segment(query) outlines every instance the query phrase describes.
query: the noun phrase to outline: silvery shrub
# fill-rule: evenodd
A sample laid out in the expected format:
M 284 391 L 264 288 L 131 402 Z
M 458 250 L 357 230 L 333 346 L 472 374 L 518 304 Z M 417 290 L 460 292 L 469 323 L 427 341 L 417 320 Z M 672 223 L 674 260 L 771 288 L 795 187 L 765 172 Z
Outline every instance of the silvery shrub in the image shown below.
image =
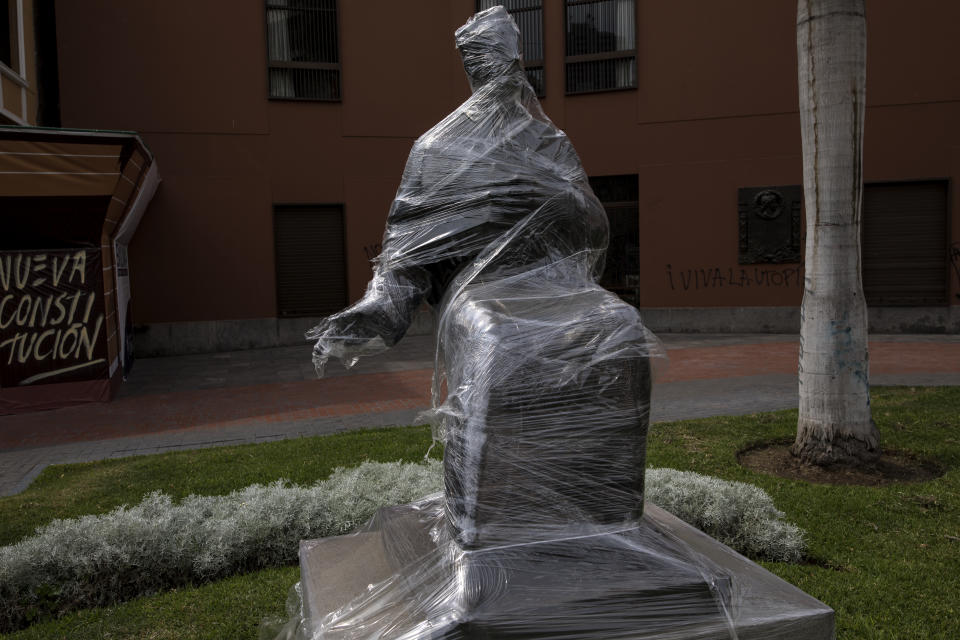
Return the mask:
M 37 529 L 35 535 L 0 549 L 0 631 L 19 628 L 38 618 L 62 614 L 73 609 L 106 605 L 185 584 L 206 582 L 249 571 L 296 563 L 300 540 L 348 533 L 366 521 L 382 506 L 406 503 L 442 490 L 441 462 L 433 460 L 420 464 L 366 462 L 352 469 L 337 468 L 328 479 L 304 488 L 281 480 L 267 485 L 253 485 L 223 496 L 189 496 L 176 503 L 162 492 L 149 493 L 136 507 L 121 506 L 106 514 L 58 520 Z M 647 499 L 749 557 L 797 563 L 806 555 L 803 531 L 784 520 L 767 493 L 753 485 L 670 469 L 647 469 L 646 491 Z
M 648 500 L 744 555 L 756 559 L 795 563 L 800 562 L 807 556 L 804 530 L 783 519 L 784 514 L 776 508 L 770 496 L 760 488 L 748 483 L 725 480 L 692 472 L 665 468 L 651 469 L 646 472 L 646 496 Z
M 380 506 L 409 502 L 442 489 L 442 477 L 438 460 L 424 464 L 364 463 L 353 469 L 338 469 L 327 479 L 307 488 L 278 481 L 268 485 L 253 485 L 224 496 L 188 496 L 175 505 L 168 495 L 154 491 L 133 507 L 121 506 L 106 514 L 53 521 L 17 544 L 0 548 L 0 631 L 19 628 L 37 618 L 58 615 L 77 608 L 102 606 L 184 584 L 209 581 L 252 570 L 296 563 L 299 540 L 347 533 L 370 518 Z

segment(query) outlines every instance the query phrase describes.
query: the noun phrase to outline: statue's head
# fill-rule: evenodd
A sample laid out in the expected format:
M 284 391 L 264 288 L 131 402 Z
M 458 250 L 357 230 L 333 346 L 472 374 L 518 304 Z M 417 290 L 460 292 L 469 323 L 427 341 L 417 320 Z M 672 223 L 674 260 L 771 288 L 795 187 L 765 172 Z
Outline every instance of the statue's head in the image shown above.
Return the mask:
M 456 45 L 461 55 L 471 86 L 474 90 L 493 79 L 521 68 L 520 32 L 512 18 L 504 7 L 496 6 L 473 15 L 468 21 L 455 32 Z

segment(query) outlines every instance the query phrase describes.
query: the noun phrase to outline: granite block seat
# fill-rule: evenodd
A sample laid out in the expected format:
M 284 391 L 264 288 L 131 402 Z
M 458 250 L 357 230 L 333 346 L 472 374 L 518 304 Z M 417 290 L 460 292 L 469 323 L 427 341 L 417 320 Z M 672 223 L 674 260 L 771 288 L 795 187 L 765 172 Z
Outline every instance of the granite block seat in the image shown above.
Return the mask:
M 457 541 L 468 549 L 549 539 L 566 534 L 575 525 L 615 524 L 635 521 L 642 513 L 646 439 L 649 415 L 650 377 L 647 336 L 636 310 L 600 287 L 551 288 L 549 297 L 513 299 L 501 296 L 497 283 L 465 290 L 453 304 L 442 327 L 448 389 L 444 468 L 448 518 Z

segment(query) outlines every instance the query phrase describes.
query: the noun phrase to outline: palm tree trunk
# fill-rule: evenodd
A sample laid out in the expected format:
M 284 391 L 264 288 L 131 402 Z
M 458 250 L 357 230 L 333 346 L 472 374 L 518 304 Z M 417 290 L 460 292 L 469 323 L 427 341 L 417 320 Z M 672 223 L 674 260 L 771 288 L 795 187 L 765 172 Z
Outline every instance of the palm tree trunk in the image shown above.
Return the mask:
M 820 464 L 868 462 L 879 456 L 879 434 L 871 416 L 867 345 L 867 312 L 861 284 L 860 233 L 862 190 L 862 143 L 865 99 L 866 34 L 864 0 L 799 0 L 797 26 L 798 67 L 806 222 L 805 284 L 801 312 L 801 335 L 799 369 L 799 417 L 796 441 L 790 451 L 805 461 Z

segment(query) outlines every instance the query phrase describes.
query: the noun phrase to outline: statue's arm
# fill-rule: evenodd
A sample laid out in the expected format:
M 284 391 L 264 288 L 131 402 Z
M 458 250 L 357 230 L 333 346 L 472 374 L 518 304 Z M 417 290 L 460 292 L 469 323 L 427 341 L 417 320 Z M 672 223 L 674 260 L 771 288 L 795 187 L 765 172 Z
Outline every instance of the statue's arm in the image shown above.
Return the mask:
M 349 366 L 359 357 L 379 353 L 393 346 L 404 336 L 422 302 L 429 292 L 431 284 L 430 277 L 426 271 L 418 267 L 383 269 L 378 265 L 363 297 L 346 309 L 326 318 L 306 334 L 308 339 L 315 340 L 314 361 L 321 373 L 323 364 L 333 355 Z
M 330 357 L 336 357 L 349 367 L 359 357 L 379 353 L 393 346 L 405 335 L 423 301 L 433 302 L 432 290 L 437 288 L 436 278 L 431 275 L 430 257 L 410 255 L 411 235 L 421 237 L 432 199 L 422 180 L 422 150 L 417 143 L 409 156 L 402 176 L 400 188 L 388 214 L 382 252 L 377 261 L 372 278 L 363 297 L 351 306 L 325 319 L 305 335 L 315 341 L 314 360 L 319 372 Z

